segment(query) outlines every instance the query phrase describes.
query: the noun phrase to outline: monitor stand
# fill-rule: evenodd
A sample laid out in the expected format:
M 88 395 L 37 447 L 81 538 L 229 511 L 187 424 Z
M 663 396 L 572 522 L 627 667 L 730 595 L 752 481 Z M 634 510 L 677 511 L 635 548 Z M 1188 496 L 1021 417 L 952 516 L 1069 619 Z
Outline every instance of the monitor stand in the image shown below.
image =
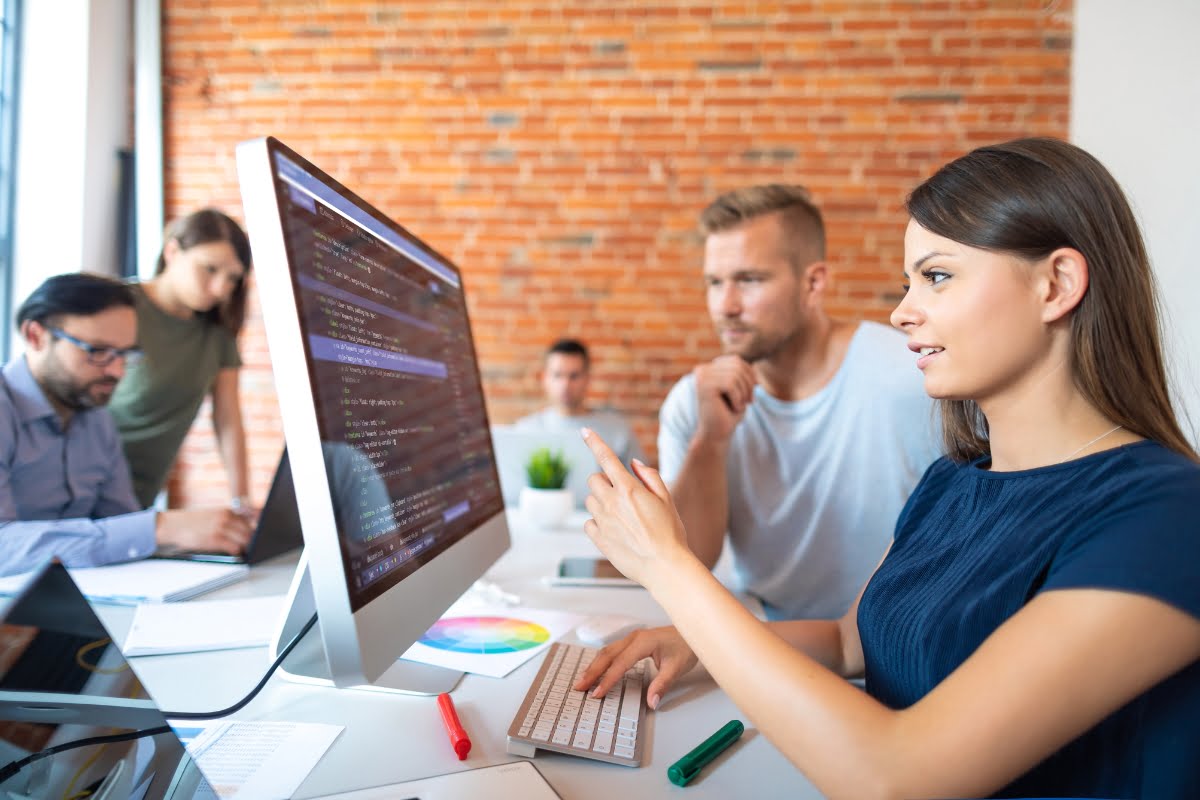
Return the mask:
M 374 683 L 342 688 L 391 693 L 435 695 L 451 691 L 463 677 L 463 672 L 398 658 Z M 317 611 L 308 566 L 307 550 L 302 552 L 286 603 L 286 611 L 271 643 L 270 656 L 272 662 Z M 335 686 L 326 658 L 319 618 L 281 666 L 279 672 L 285 680 L 312 685 Z

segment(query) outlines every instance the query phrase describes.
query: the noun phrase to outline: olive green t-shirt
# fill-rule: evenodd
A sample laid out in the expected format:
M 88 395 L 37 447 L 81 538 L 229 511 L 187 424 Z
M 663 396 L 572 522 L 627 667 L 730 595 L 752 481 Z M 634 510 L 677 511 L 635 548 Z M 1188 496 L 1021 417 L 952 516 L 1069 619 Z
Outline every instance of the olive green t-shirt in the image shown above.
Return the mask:
M 133 283 L 138 323 L 138 342 L 145 356 L 138 364 L 128 367 L 108 405 L 116 421 L 131 470 L 135 494 L 144 508 L 151 505 L 164 484 L 175 457 L 220 369 L 242 366 L 235 337 L 225 328 L 201 318 L 183 319 L 170 315 L 152 303 L 139 285 Z

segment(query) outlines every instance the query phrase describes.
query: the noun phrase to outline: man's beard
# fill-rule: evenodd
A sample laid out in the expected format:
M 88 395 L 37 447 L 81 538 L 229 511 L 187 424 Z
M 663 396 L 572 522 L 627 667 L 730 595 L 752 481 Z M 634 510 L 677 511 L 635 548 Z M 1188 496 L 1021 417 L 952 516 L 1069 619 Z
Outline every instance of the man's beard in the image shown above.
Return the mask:
M 803 334 L 798 330 L 789 335 L 775 338 L 767 338 L 757 331 L 752 329 L 742 328 L 741 330 L 750 333 L 749 339 L 740 345 L 723 347 L 725 353 L 739 356 L 746 362 L 751 364 L 770 359 Z
M 80 411 L 106 405 L 111 398 L 111 391 L 102 399 L 97 399 L 91 395 L 92 388 L 101 385 L 115 387 L 117 383 L 116 379 L 108 377 L 101 378 L 81 384 L 70 376 L 55 359 L 47 363 L 43 378 L 44 388 L 50 394 L 63 406 L 75 411 Z

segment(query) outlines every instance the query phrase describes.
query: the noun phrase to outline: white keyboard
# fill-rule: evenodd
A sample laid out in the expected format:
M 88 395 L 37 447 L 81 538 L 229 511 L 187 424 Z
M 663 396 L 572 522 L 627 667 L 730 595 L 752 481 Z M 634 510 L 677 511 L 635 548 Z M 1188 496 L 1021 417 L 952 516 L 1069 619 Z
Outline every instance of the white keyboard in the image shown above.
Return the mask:
M 646 707 L 644 697 L 645 662 L 640 662 L 626 673 L 624 680 L 613 686 L 603 699 L 589 697 L 585 692 L 572 690 L 573 684 L 591 662 L 599 650 L 572 644 L 555 643 L 551 646 L 508 731 L 507 748 L 511 754 L 533 758 L 538 748 L 629 766 L 640 766 L 643 752 Z

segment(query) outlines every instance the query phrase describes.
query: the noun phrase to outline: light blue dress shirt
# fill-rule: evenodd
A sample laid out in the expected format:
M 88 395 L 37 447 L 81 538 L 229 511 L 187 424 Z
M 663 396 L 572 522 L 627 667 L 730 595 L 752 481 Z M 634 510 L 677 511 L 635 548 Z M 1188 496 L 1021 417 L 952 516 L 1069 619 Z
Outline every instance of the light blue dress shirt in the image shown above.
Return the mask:
M 4 365 L 0 382 L 0 576 L 30 571 L 56 555 L 67 567 L 87 567 L 147 557 L 155 550 L 155 510 L 141 510 L 133 494 L 130 473 L 112 417 L 105 408 L 90 409 L 76 413 L 65 430 L 22 355 Z

